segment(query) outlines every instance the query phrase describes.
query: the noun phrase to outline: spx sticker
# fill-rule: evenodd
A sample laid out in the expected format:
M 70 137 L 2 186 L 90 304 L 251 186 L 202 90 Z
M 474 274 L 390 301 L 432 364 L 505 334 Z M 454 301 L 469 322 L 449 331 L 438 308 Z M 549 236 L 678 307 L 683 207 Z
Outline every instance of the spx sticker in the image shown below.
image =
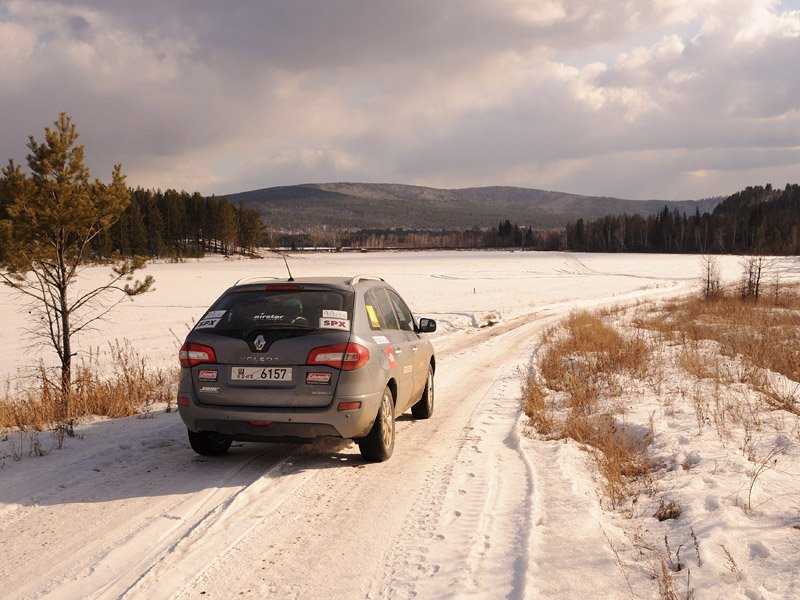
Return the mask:
M 211 328 L 215 327 L 227 311 L 225 310 L 218 310 L 216 311 L 210 311 L 196 324 L 195 329 L 207 328 Z
M 220 320 L 220 318 L 205 318 L 200 320 L 195 327 L 195 329 L 207 328 L 211 328 L 215 327 Z
M 350 331 L 350 320 L 346 319 L 342 319 L 320 318 L 319 323 L 319 329 L 333 329 L 346 331 Z

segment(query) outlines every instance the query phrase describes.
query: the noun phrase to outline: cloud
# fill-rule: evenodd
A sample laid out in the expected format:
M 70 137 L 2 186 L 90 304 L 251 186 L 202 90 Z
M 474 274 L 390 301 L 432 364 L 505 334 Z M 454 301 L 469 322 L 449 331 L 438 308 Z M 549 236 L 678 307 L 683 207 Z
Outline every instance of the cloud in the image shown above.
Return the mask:
M 506 184 L 631 197 L 688 197 L 735 191 L 759 175 L 790 178 L 797 170 L 800 81 L 796 59 L 800 49 L 800 12 L 770 0 L 657 0 L 630 2 L 574 0 L 444 0 L 440 2 L 372 0 L 240 0 L 233 4 L 204 0 L 109 2 L 101 0 L 0 0 L 0 109 L 5 116 L 0 158 L 25 156 L 24 141 L 67 110 L 76 120 L 94 175 L 107 176 L 113 163 L 121 161 L 131 184 L 224 193 L 273 185 L 332 180 L 389 181 L 455 186 Z

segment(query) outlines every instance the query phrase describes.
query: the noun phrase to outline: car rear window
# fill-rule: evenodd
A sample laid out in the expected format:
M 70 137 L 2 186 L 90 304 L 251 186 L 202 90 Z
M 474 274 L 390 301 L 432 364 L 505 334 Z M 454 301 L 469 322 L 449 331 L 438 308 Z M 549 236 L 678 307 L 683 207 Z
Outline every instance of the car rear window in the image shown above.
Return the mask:
M 235 291 L 225 295 L 209 309 L 202 319 L 195 326 L 194 330 L 202 330 L 217 334 L 238 337 L 257 329 L 272 330 L 333 330 L 350 331 L 354 293 L 341 290 L 304 290 L 282 291 L 256 290 L 254 291 Z

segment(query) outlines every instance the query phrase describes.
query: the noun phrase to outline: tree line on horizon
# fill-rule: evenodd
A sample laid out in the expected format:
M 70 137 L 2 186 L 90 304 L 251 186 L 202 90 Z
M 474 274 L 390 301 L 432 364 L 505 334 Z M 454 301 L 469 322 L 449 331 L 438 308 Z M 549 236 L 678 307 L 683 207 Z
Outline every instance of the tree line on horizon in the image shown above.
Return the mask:
M 364 248 L 455 249 L 510 248 L 525 250 L 590 252 L 751 254 L 800 255 L 800 184 L 789 184 L 782 190 L 767 186 L 750 186 L 726 198 L 710 213 L 695 212 L 691 215 L 666 208 L 653 215 L 611 215 L 592 220 L 580 218 L 560 229 L 536 229 L 507 220 L 488 227 L 475 226 L 465 230 L 425 230 L 401 228 L 377 228 L 352 231 L 314 227 L 291 232 L 277 230 L 264 223 L 260 213 L 240 202 L 236 206 L 225 198 L 173 190 L 130 189 L 130 202 L 115 223 L 91 242 L 94 259 L 103 260 L 119 255 L 125 257 L 142 256 L 177 259 L 203 256 L 206 252 L 252 255 L 258 247 L 287 249 L 314 248 Z M 0 196 L 0 212 L 5 203 Z M 4 253 L 0 237 L 0 256 Z
M 288 248 L 323 247 L 358 247 L 367 249 L 400 248 L 422 249 L 427 248 L 514 248 L 523 250 L 599 252 L 714 254 L 757 254 L 790 255 L 800 254 L 800 184 L 787 184 L 784 190 L 774 189 L 768 184 L 764 186 L 750 186 L 726 198 L 710 212 L 700 213 L 698 208 L 693 215 L 666 208 L 653 215 L 612 215 L 588 221 L 581 218 L 561 229 L 535 229 L 506 220 L 488 228 L 473 227 L 467 230 L 363 229 L 355 232 L 317 231 L 272 233 L 268 246 Z
M 635 214 L 611 215 L 592 220 L 580 218 L 560 229 L 537 229 L 507 219 L 495 225 L 461 230 L 448 229 L 432 230 L 396 228 L 345 230 L 315 226 L 292 232 L 278 230 L 265 223 L 259 212 L 241 202 L 235 205 L 226 198 L 173 190 L 129 189 L 131 199 L 118 220 L 91 241 L 93 259 L 101 261 L 117 256 L 128 257 L 141 256 L 177 259 L 203 256 L 206 252 L 252 255 L 258 247 L 288 249 L 313 248 L 364 248 L 454 249 L 507 248 L 548 251 L 659 253 L 764 254 L 785 255 L 800 254 L 800 185 L 790 183 L 782 190 L 768 185 L 748 187 L 726 198 L 712 212 L 688 214 L 666 208 L 658 213 L 646 216 Z M 0 219 L 11 200 L 0 192 Z M 6 251 L 0 235 L 0 259 Z
M 495 225 L 461 230 L 425 230 L 401 228 L 377 228 L 352 231 L 314 227 L 291 232 L 277 230 L 264 223 L 260 213 L 240 202 L 236 206 L 225 198 L 173 190 L 130 189 L 130 202 L 115 223 L 92 241 L 92 255 L 99 261 L 119 255 L 125 257 L 142 256 L 177 259 L 203 256 L 206 252 L 251 255 L 260 247 L 288 249 L 313 248 L 378 248 L 445 249 L 515 248 L 523 250 L 592 252 L 751 254 L 800 255 L 800 184 L 789 184 L 782 190 L 766 186 L 750 186 L 726 198 L 710 213 L 695 212 L 691 215 L 666 208 L 650 216 L 634 214 L 611 215 L 592 220 L 580 218 L 560 229 L 536 229 L 506 220 Z M 0 213 L 9 199 L 0 198 Z M 5 251 L 0 236 L 0 258 Z
M 624 215 L 608 216 L 588 222 L 579 219 L 565 228 L 565 249 L 590 252 L 677 253 L 700 254 L 756 254 L 789 255 L 800 254 L 800 184 L 789 184 L 782 190 L 773 188 L 768 184 L 764 186 L 750 186 L 726 198 L 709 213 L 700 214 L 699 210 L 692 216 L 665 208 L 657 214 L 644 217 L 640 215 Z

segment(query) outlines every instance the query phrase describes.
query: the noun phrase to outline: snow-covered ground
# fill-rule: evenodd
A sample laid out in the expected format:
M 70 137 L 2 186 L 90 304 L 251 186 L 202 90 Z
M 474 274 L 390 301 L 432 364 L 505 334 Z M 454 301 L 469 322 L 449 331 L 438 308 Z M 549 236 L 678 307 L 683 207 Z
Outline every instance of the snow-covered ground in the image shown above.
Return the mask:
M 407 414 L 399 418 L 395 455 L 384 464 L 364 464 L 352 443 L 327 441 L 308 446 L 235 444 L 228 456 L 202 459 L 190 451 L 179 417 L 173 413 L 87 424 L 58 451 L 48 433 L 37 436 L 45 457 L 26 457 L 32 440 L 11 434 L 0 446 L 0 595 L 5 598 L 365 598 L 599 598 L 658 597 L 646 565 L 623 547 L 631 523 L 602 505 L 592 463 L 574 445 L 528 439 L 520 409 L 520 373 L 529 365 L 541 332 L 574 309 L 643 302 L 691 291 L 700 272 L 700 258 L 683 256 L 484 252 L 305 254 L 289 259 L 294 275 L 377 273 L 395 286 L 418 314 L 437 318 L 437 405 L 432 420 L 415 422 Z M 122 306 L 81 341 L 81 349 L 102 348 L 112 339 L 127 340 L 155 366 L 175 364 L 179 343 L 196 318 L 232 282 L 247 275 L 285 275 L 282 258 L 270 257 L 260 260 L 211 260 L 153 264 L 146 271 L 156 277 L 156 291 Z M 759 537 L 759 520 L 737 519 L 732 497 L 742 479 L 708 472 L 707 488 L 682 487 L 680 500 L 722 529 L 736 525 L 726 545 L 743 575 L 730 571 L 709 540 L 707 567 L 696 597 L 799 598 L 796 574 L 800 566 L 800 532 L 790 527 L 800 513 L 786 514 L 785 544 L 773 549 Z M 0 290 L 0 376 L 14 379 L 48 353 L 25 339 L 25 310 L 9 290 Z M 687 431 L 678 458 L 705 451 Z M 722 257 L 723 274 L 730 279 L 739 275 L 739 259 Z M 781 485 L 798 492 L 800 460 Z M 85 284 L 104 280 L 104 269 L 88 269 Z M 799 277 L 800 261 L 784 264 L 787 276 Z M 24 457 L 13 461 L 12 444 Z M 767 581 L 773 570 L 780 583 Z M 717 572 L 722 587 L 712 585 Z

